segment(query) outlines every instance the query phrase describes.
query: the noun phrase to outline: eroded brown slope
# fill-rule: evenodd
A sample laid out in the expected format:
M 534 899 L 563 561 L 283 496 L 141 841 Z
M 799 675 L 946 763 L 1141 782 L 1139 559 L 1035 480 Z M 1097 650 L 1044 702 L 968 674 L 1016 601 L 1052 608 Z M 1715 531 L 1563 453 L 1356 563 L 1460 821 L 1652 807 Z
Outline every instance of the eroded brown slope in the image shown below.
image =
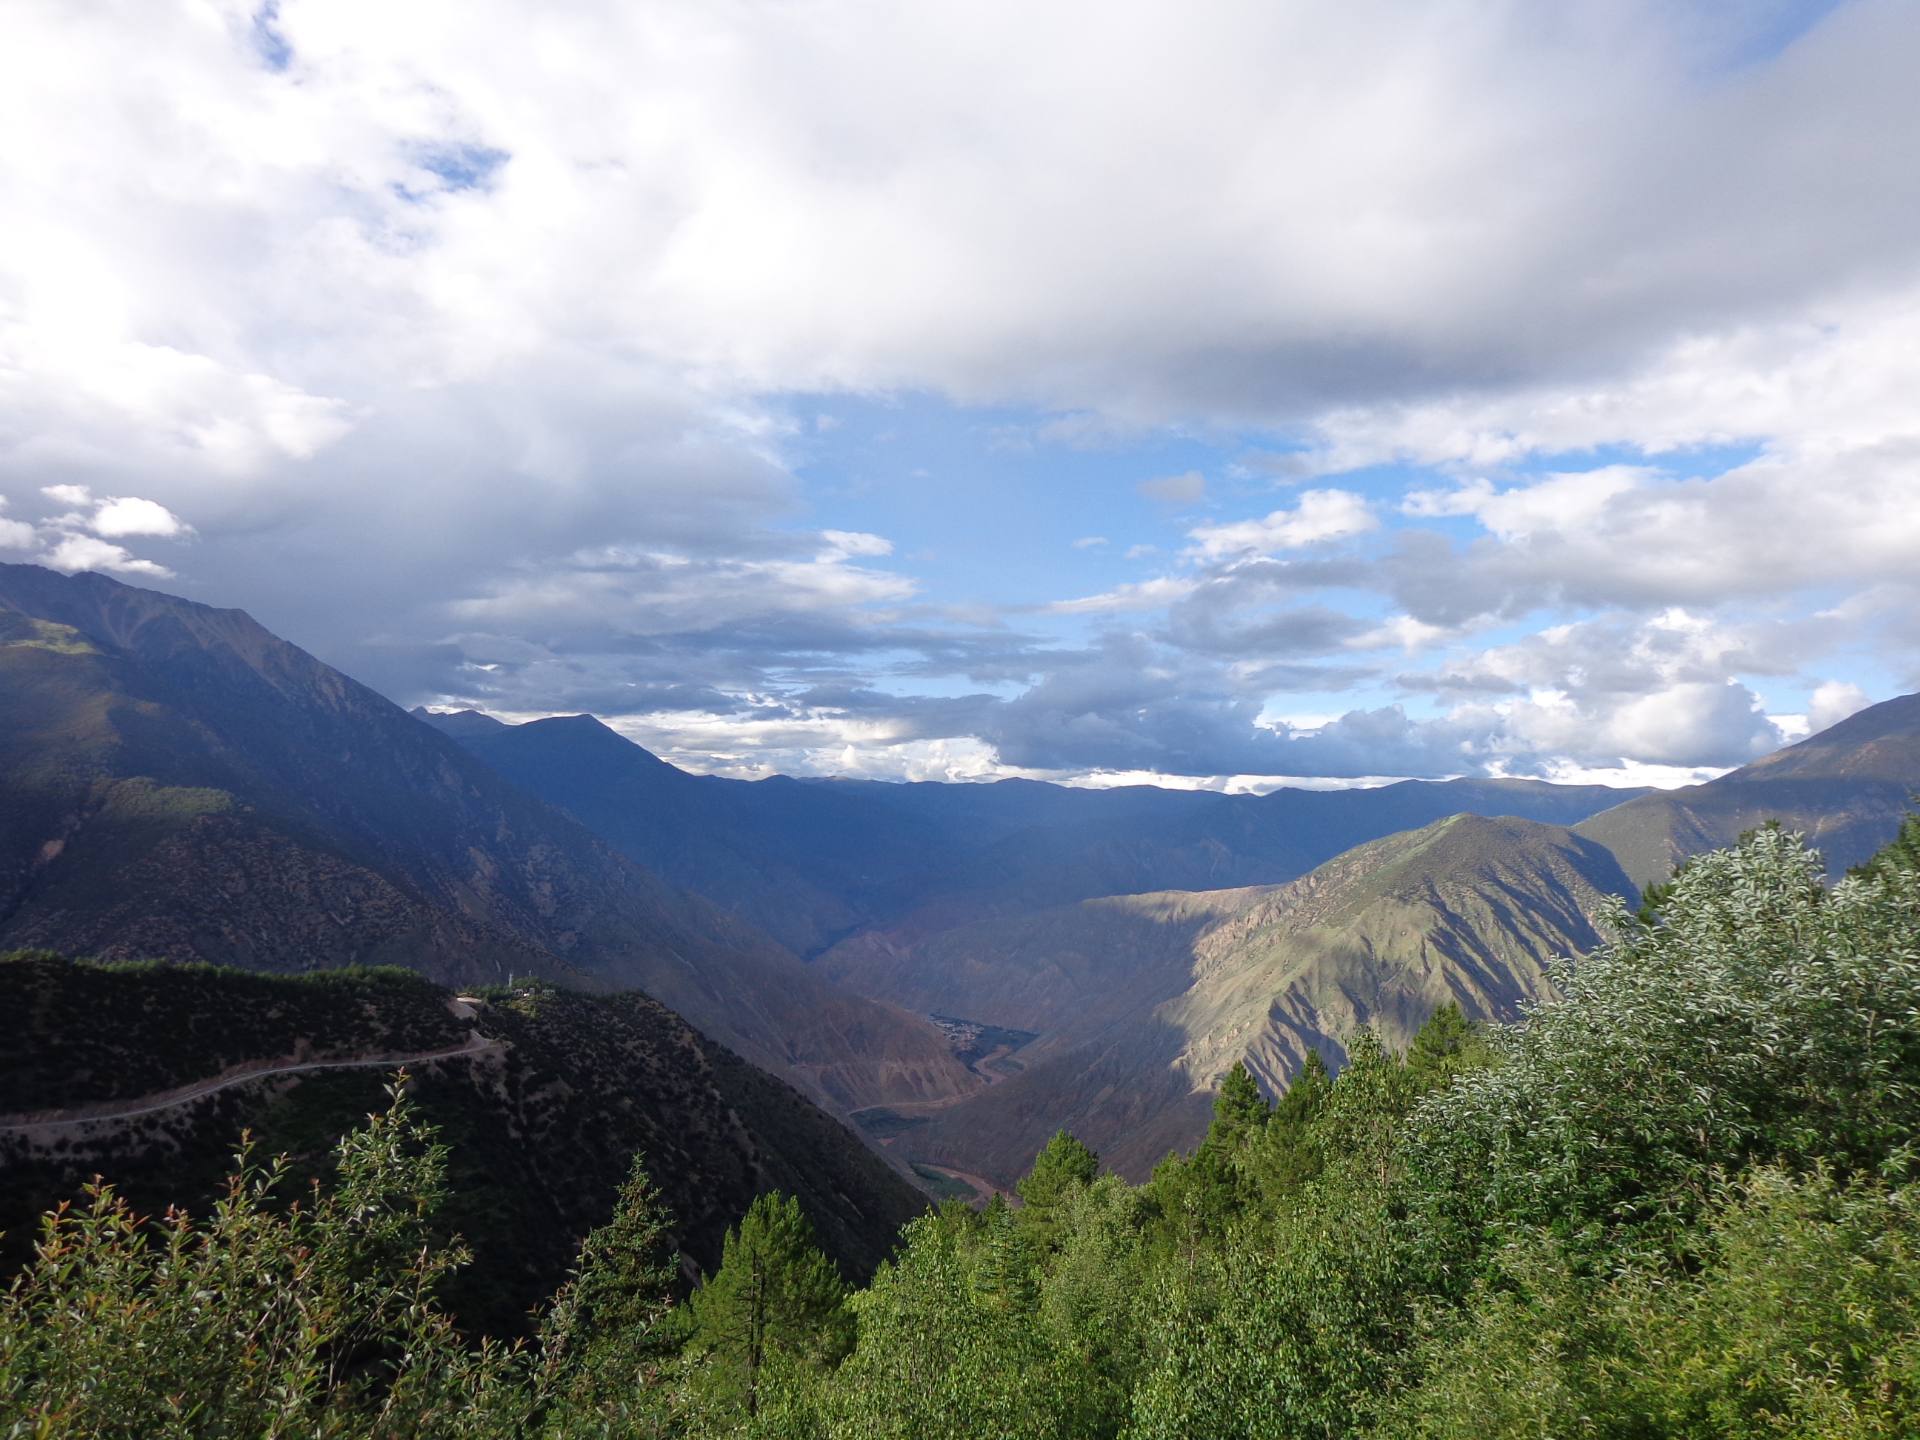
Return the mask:
M 1116 897 L 953 938 L 911 966 L 918 980 L 894 983 L 887 992 L 919 1000 L 949 974 L 983 1018 L 1044 1032 L 1015 1056 L 1026 1068 L 986 1092 L 926 1114 L 894 1143 L 916 1158 L 955 1163 L 1003 1181 L 1020 1173 L 1054 1128 L 1070 1127 L 1124 1173 L 1140 1176 L 1169 1148 L 1190 1145 L 1204 1129 L 1212 1090 L 1226 1070 L 1243 1058 L 1271 1091 L 1283 1088 L 1313 1049 L 1337 1066 L 1354 1029 L 1369 1024 L 1390 1044 L 1404 1045 L 1440 1004 L 1454 1000 L 1471 1018 L 1511 1018 L 1523 1003 L 1547 994 L 1549 963 L 1598 944 L 1602 917 L 1631 886 L 1605 851 L 1561 828 L 1520 820 L 1461 816 L 1359 847 L 1289 885 L 1196 895 Z

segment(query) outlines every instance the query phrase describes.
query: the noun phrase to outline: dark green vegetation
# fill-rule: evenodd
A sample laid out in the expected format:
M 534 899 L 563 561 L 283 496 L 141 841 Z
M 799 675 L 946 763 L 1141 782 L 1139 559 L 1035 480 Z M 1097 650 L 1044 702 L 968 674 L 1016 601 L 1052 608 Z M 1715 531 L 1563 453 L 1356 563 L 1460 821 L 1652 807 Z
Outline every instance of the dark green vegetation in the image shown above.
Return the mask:
M 172 1201 L 199 1208 L 218 1192 L 240 1129 L 251 1126 L 265 1152 L 289 1152 L 299 1176 L 322 1174 L 333 1139 L 378 1105 L 391 1058 L 462 1049 L 458 1056 L 411 1065 L 414 1111 L 451 1143 L 450 1195 L 436 1223 L 440 1234 L 463 1233 L 479 1262 L 454 1280 L 448 1299 L 464 1323 L 499 1334 L 521 1330 L 526 1312 L 558 1285 L 582 1235 L 605 1218 L 633 1153 L 650 1157 L 682 1252 L 707 1271 L 719 1264 L 724 1232 L 756 1196 L 777 1189 L 800 1197 L 827 1250 L 851 1277 L 870 1275 L 900 1224 L 924 1208 L 925 1199 L 859 1141 L 784 1083 L 754 1068 L 641 995 L 586 996 L 539 983 L 486 993 L 473 1008 L 410 971 L 347 971 L 285 978 L 198 966 L 76 964 L 45 954 L 0 958 L 0 1011 L 9 1017 L 8 1043 L 0 1051 L 0 1121 L 50 1113 L 118 1112 L 196 1081 L 297 1062 L 373 1059 L 366 1067 L 273 1075 L 128 1119 L 0 1131 L 0 1253 L 19 1264 L 36 1215 L 104 1172 L 139 1209 L 156 1214 Z
M 675 889 L 382 698 L 272 635 L 239 611 L 218 610 L 87 574 L 68 577 L 30 566 L 0 565 L 0 947 L 38 946 L 115 959 L 201 960 L 267 971 L 300 971 L 350 964 L 404 964 L 452 984 L 483 984 L 534 974 L 581 986 L 639 986 L 732 1048 L 836 1106 L 949 1096 L 977 1084 L 931 1023 L 836 989 L 768 937 L 708 902 Z
M 1228 1072 L 1205 1142 L 1137 1188 L 1095 1170 L 1085 1146 L 1057 1135 L 1022 1185 L 1023 1207 L 952 1208 L 912 1221 L 867 1290 L 844 1297 L 791 1206 L 763 1201 L 742 1225 L 710 1287 L 676 1310 L 659 1196 L 637 1175 L 525 1351 L 471 1351 L 434 1298 L 456 1253 L 435 1242 L 428 1221 L 446 1162 L 427 1145 L 409 1100 L 347 1140 L 333 1191 L 288 1217 L 243 1187 L 206 1222 L 136 1230 L 106 1195 L 47 1231 L 40 1260 L 0 1307 L 0 1406 L 49 1434 L 714 1435 L 805 1437 L 1474 1437 L 1901 1437 L 1920 1432 L 1920 879 L 1899 847 L 1871 874 L 1826 887 L 1823 862 L 1789 834 L 1763 828 L 1733 850 L 1696 858 L 1647 924 L 1618 911 L 1614 938 L 1560 978 L 1563 993 L 1514 1028 L 1481 1029 L 1444 1007 L 1401 1055 L 1361 1032 L 1336 1079 L 1314 1062 L 1272 1107 L 1244 1069 Z

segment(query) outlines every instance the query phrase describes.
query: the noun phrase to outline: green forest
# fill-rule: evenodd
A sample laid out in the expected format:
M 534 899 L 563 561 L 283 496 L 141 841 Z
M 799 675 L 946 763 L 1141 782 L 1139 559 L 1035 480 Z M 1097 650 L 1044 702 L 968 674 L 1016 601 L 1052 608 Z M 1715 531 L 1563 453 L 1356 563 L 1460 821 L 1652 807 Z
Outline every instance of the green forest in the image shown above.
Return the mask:
M 690 1294 L 644 1156 L 526 1343 L 475 1342 L 456 1326 L 441 1292 L 468 1257 L 431 1223 L 446 1195 L 447 1153 L 396 1080 L 388 1108 L 342 1139 L 328 1180 L 302 1187 L 284 1164 L 244 1150 L 224 1198 L 206 1214 L 139 1217 L 106 1185 L 44 1221 L 37 1251 L 0 1302 L 0 1422 L 16 1437 L 508 1436 L 997 1437 L 1894 1437 L 1920 1435 L 1920 830 L 1912 821 L 1894 847 L 1834 887 L 1799 839 L 1772 828 L 1692 861 L 1637 914 L 1620 907 L 1609 944 L 1557 974 L 1561 998 L 1513 1026 L 1482 1031 L 1443 1009 L 1402 1055 L 1359 1033 L 1338 1076 L 1312 1064 L 1275 1105 L 1238 1069 L 1222 1085 L 1206 1141 L 1135 1187 L 1100 1171 L 1097 1156 L 1063 1132 L 1035 1160 L 1014 1204 L 947 1205 L 910 1223 L 868 1289 L 852 1290 L 820 1252 L 796 1201 L 763 1195 L 728 1236 L 722 1264 Z

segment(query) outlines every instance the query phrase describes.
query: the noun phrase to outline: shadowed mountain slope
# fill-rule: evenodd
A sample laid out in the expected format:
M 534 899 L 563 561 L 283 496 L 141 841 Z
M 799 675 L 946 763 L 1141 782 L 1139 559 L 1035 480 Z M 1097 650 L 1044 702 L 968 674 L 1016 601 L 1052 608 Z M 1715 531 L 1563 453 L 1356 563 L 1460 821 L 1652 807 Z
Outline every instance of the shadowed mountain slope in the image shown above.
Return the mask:
M 1357 847 L 1287 885 L 1202 893 L 1113 897 L 948 932 L 885 959 L 841 957 L 835 968 L 846 982 L 918 1007 L 942 996 L 971 1019 L 1040 1033 L 1011 1057 L 1021 1068 L 990 1089 L 950 1106 L 925 1108 L 894 1144 L 916 1159 L 965 1163 L 998 1180 L 1016 1175 L 1056 1127 L 1070 1127 L 1124 1173 L 1139 1176 L 1168 1149 L 1192 1144 L 1205 1129 L 1212 1091 L 1224 1072 L 1242 1058 L 1271 1091 L 1283 1089 L 1313 1049 L 1338 1066 L 1347 1036 L 1364 1023 L 1393 1045 L 1404 1045 L 1440 1004 L 1456 1001 L 1470 1018 L 1512 1018 L 1523 1003 L 1546 995 L 1548 964 L 1598 944 L 1600 917 L 1632 888 L 1605 849 L 1562 828 L 1523 820 L 1462 815 Z
M 1353 845 L 1465 810 L 1569 824 L 1636 792 L 1515 780 L 1406 782 L 1374 789 L 1326 792 L 1284 790 L 1262 797 L 1132 786 L 1098 791 L 1016 780 L 985 784 L 895 784 L 774 778 L 752 782 L 686 774 L 585 715 L 507 726 L 472 712 L 416 712 L 516 783 L 576 816 L 626 855 L 740 915 L 804 954 L 818 954 L 847 937 L 879 931 L 889 944 L 999 914 L 1021 913 L 1098 896 L 1176 889 L 1207 889 L 1289 881 Z
M 1818 734 L 1704 784 L 1646 794 L 1578 823 L 1577 831 L 1609 848 L 1633 882 L 1641 887 L 1667 879 L 1676 864 L 1690 856 L 1730 845 L 1744 832 L 1772 819 L 1806 835 L 1836 874 L 1867 859 L 1894 836 L 1920 788 L 1920 695 L 1907 695 L 1872 706 Z
M 201 1212 L 215 1194 L 242 1126 L 253 1126 L 264 1152 L 290 1151 L 304 1169 L 323 1166 L 330 1141 L 377 1107 L 394 1056 L 463 1052 L 408 1066 L 422 1110 L 451 1146 L 452 1201 L 443 1221 L 474 1245 L 478 1262 L 455 1297 L 462 1318 L 488 1331 L 508 1332 L 562 1280 L 581 1235 L 606 1219 L 632 1153 L 642 1153 L 677 1222 L 675 1235 L 685 1254 L 708 1272 L 718 1265 L 723 1234 L 757 1195 L 776 1188 L 798 1196 L 830 1253 L 851 1277 L 868 1275 L 926 1199 L 836 1121 L 787 1086 L 697 1033 L 663 1006 L 636 993 L 593 996 L 535 985 L 494 992 L 476 1006 L 407 971 L 354 971 L 285 977 L 190 966 L 102 967 L 25 954 L 0 960 L 0 1006 L 10 1018 L 9 1042 L 0 1056 L 0 1225 L 9 1262 L 21 1259 L 37 1215 L 100 1172 L 151 1213 L 175 1201 Z M 372 1065 L 271 1074 L 140 1115 L 23 1130 L 6 1125 L 34 1114 L 133 1110 L 186 1084 L 300 1062 L 349 1062 L 365 1057 Z
M 760 931 L 623 858 L 581 824 L 507 781 L 446 737 L 233 610 L 219 610 L 106 579 L 0 565 L 0 943 L 111 957 L 193 959 L 287 972 L 355 962 L 397 962 L 459 984 L 537 973 L 605 987 L 639 986 L 714 1037 L 838 1104 L 951 1095 L 977 1084 L 929 1023 L 835 989 Z
M 717 902 L 804 954 L 858 923 L 857 895 L 958 851 L 973 830 L 876 801 L 865 789 L 776 778 L 750 783 L 689 774 L 658 759 L 589 716 L 558 717 L 511 727 L 467 711 L 444 714 L 415 711 L 513 782 L 577 817 L 627 857 Z

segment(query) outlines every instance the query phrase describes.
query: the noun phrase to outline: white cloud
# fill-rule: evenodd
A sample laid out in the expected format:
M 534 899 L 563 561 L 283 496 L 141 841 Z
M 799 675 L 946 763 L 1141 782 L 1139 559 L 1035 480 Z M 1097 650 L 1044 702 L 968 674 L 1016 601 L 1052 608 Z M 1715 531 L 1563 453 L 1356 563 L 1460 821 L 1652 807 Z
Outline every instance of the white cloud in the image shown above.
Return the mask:
M 825 557 L 837 558 L 852 557 L 879 557 L 889 555 L 893 552 L 892 542 L 884 537 L 868 533 L 833 530 L 821 531 L 821 538 L 826 544 Z
M 1489 614 L 1518 615 L 1549 606 L 1709 607 L 1794 596 L 1820 587 L 1858 588 L 1906 580 L 1920 540 L 1920 430 L 1906 440 L 1819 456 L 1772 450 L 1716 475 L 1663 478 L 1632 468 L 1559 476 L 1502 491 L 1476 486 L 1418 496 L 1408 502 L 1427 514 L 1444 505 L 1483 517 L 1490 534 L 1464 548 L 1406 536 L 1389 564 L 1397 597 L 1409 612 L 1437 624 Z
M 1109 542 L 1107 537 L 1095 535 L 1076 538 L 1071 543 L 1071 548 L 1084 550 L 1105 547 Z
M 157 563 L 135 557 L 123 547 L 90 536 L 69 535 L 60 539 L 44 557 L 45 563 L 52 568 L 68 573 L 92 570 L 103 570 L 126 574 L 166 578 L 173 573 Z
M 603 546 L 549 559 L 521 574 L 504 577 L 442 607 L 442 613 L 463 626 L 505 626 L 510 632 L 532 628 L 551 635 L 556 625 L 576 627 L 583 634 L 606 629 L 625 635 L 662 635 L 688 630 L 768 623 L 784 615 L 841 611 L 904 601 L 914 596 L 916 585 L 910 578 L 849 563 L 852 557 L 884 555 L 892 547 L 881 537 L 850 532 L 823 532 L 824 549 L 809 559 L 713 557 L 623 546 Z
M 1595 524 L 1616 497 L 1643 488 L 1653 473 L 1641 467 L 1619 465 L 1551 476 L 1543 480 L 1499 490 L 1485 479 L 1472 480 L 1450 491 L 1414 490 L 1402 501 L 1402 512 L 1413 517 L 1472 516 L 1500 540 L 1523 541 L 1537 533 L 1577 531 Z
M 1857 684 L 1832 680 L 1821 683 L 1812 693 L 1807 720 L 1810 733 L 1817 733 L 1868 707 L 1872 702 L 1867 692 Z
M 1054 602 L 1047 609 L 1061 614 L 1094 613 L 1159 609 L 1194 592 L 1200 582 L 1184 577 L 1159 577 L 1148 581 L 1128 583 L 1099 594 Z
M 1313 422 L 1318 444 L 1304 457 L 1314 472 L 1335 473 L 1391 461 L 1497 467 L 1529 456 L 1563 454 L 1623 443 L 1655 457 L 1706 446 L 1753 442 L 1812 460 L 1908 439 L 1917 428 L 1908 399 L 1920 382 L 1920 280 L 1908 265 L 1888 283 L 1836 295 L 1787 313 L 1704 330 L 1681 330 L 1597 383 L 1535 383 L 1362 407 L 1332 409 Z
M 1502 699 L 1419 720 L 1378 707 L 1286 752 L 1354 774 L 1367 744 L 1409 766 L 1608 764 L 1609 747 L 1736 758 L 1767 737 L 1741 676 L 1832 672 L 1815 606 L 1854 605 L 1863 634 L 1895 626 L 1920 540 L 1920 293 L 1911 240 L 1920 173 L 1886 137 L 1920 130 L 1919 11 L 1873 0 L 1837 8 L 1776 55 L 1738 17 L 1701 25 L 1695 7 L 1575 3 L 1545 26 L 1529 4 L 1144 7 L 970 5 L 587 8 L 282 0 L 286 72 L 262 64 L 250 0 L 186 7 L 30 6 L 0 52 L 0 131 L 9 234 L 0 252 L 0 489 L 69 507 L 0 521 L 0 541 L 65 566 L 164 574 L 113 541 L 197 532 L 191 579 L 398 693 L 460 668 L 566 698 L 663 683 L 713 692 L 711 754 L 733 733 L 761 765 L 798 729 L 755 708 L 777 688 L 848 682 L 871 651 L 914 652 L 943 683 L 972 666 L 1061 730 L 1058 745 L 1151 773 L 1275 764 L 1247 719 L 1277 690 L 1354 683 L 1373 647 L 1419 649 Z M 1471 521 L 1470 544 L 1402 537 L 1374 570 L 1337 569 L 1330 547 L 1379 525 L 1359 494 L 1324 487 L 1271 514 L 1191 530 L 1193 572 L 1056 603 L 1052 615 L 1134 616 L 1192 601 L 1142 653 L 954 639 L 923 618 L 915 580 L 869 562 L 893 553 L 886 538 L 842 529 L 794 461 L 833 426 L 818 405 L 911 390 L 1010 405 L 1009 443 L 1103 448 L 1256 429 L 1224 483 L 1308 480 L 1392 461 L 1431 467 L 1402 518 Z M 793 744 L 808 765 L 979 739 L 791 703 L 815 726 Z M 1344 680 L 1218 660 L 1237 643 L 1332 650 Z M 1574 628 L 1479 656 L 1446 652 L 1443 638 L 1523 617 Z M 1346 625 L 1310 604 L 1312 587 L 1386 589 Z M 1143 481 L 1138 493 L 1179 506 L 1208 498 L 1200 469 Z M 1726 474 L 1687 479 L 1686 452 L 1724 444 L 1753 452 Z M 1586 452 L 1634 461 L 1576 472 L 1560 456 Z M 1138 704 L 1145 665 L 1172 677 Z
M 122 538 L 140 536 L 172 538 L 187 533 L 189 527 L 165 507 L 153 501 L 136 497 L 114 497 L 100 503 L 89 523 L 91 529 L 98 535 L 110 538 Z
M 1316 490 L 1304 492 L 1294 508 L 1276 510 L 1261 518 L 1193 528 L 1188 535 L 1196 543 L 1188 554 L 1212 561 L 1245 555 L 1266 555 L 1362 534 L 1376 528 L 1378 522 L 1365 498 L 1353 492 L 1340 490 Z
M 1431 625 L 1409 616 L 1402 615 L 1393 617 L 1347 641 L 1348 647 L 1354 649 L 1371 649 L 1397 647 L 1409 653 L 1427 648 L 1451 634 L 1445 627 Z

